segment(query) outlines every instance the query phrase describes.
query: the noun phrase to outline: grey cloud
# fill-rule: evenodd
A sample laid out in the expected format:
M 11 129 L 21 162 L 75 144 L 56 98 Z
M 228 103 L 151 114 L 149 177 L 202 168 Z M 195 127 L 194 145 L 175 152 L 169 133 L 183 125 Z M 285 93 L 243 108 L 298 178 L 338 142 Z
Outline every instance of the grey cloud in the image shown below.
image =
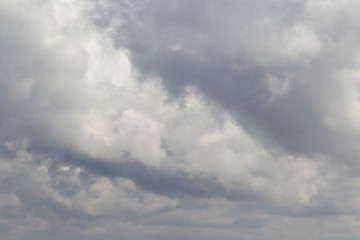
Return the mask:
M 331 14 L 325 12 L 326 6 L 314 2 L 288 1 L 227 1 L 223 2 L 211 1 L 196 3 L 189 1 L 154 1 L 145 3 L 135 2 L 136 10 L 120 28 L 119 37 L 114 36 L 120 46 L 124 45 L 130 49 L 130 56 L 135 65 L 143 74 L 159 76 L 164 84 L 171 93 L 177 95 L 188 86 L 195 86 L 210 98 L 229 110 L 248 131 L 266 144 L 281 146 L 293 154 L 313 156 L 322 154 L 335 160 L 340 159 L 347 161 L 353 168 L 358 154 L 357 150 L 338 141 L 357 142 L 360 136 L 336 128 L 332 129 L 324 122 L 324 117 L 334 101 L 343 102 L 344 96 L 332 93 L 337 84 L 334 78 L 339 70 L 352 66 L 352 53 L 346 54 L 350 48 L 340 44 L 352 35 L 348 30 L 342 34 L 337 31 L 345 27 L 332 27 L 322 19 L 318 18 L 318 14 Z M 293 76 L 285 93 L 269 103 L 272 93 L 264 82 L 269 74 L 278 80 L 277 88 L 289 73 Z M 333 3 L 333 9 L 340 5 L 343 11 L 349 11 L 351 5 Z M 331 48 L 331 44 L 339 44 L 336 48 Z M 343 24 L 351 26 L 352 22 Z
M 359 89 L 357 15 L 359 4 L 349 1 L 252 1 L 186 1 L 171 0 L 138 1 L 108 0 L 96 1 L 56 0 L 12 1 L 0 0 L 0 216 L 0 229 L 6 229 L 0 239 L 112 239 L 305 239 L 356 238 L 360 234 L 357 212 L 359 208 L 357 189 L 360 185 L 358 174 Z
M 56 149 L 47 149 L 41 148 L 41 153 L 49 152 L 53 156 L 54 160 L 53 164 L 49 167 L 50 175 L 55 176 L 58 174 L 59 164 L 66 164 L 83 168 L 101 177 L 106 177 L 111 179 L 115 179 L 119 177 L 131 179 L 138 187 L 147 191 L 173 198 L 181 198 L 185 199 L 189 197 L 200 198 L 225 197 L 230 200 L 238 201 L 245 200 L 261 200 L 263 196 L 258 195 L 251 190 L 245 188 L 241 190 L 241 183 L 238 184 L 237 188 L 232 189 L 222 184 L 217 180 L 216 176 L 212 176 L 206 173 L 189 173 L 184 171 L 160 169 L 146 165 L 140 162 L 132 160 L 127 156 L 117 163 L 104 161 L 100 159 L 85 157 L 73 152 L 60 151 Z M 55 188 L 59 191 L 63 190 L 65 195 L 69 194 L 71 195 L 77 191 L 76 186 L 67 185 L 63 186 L 57 184 Z M 36 153 L 40 150 L 35 145 L 29 148 Z

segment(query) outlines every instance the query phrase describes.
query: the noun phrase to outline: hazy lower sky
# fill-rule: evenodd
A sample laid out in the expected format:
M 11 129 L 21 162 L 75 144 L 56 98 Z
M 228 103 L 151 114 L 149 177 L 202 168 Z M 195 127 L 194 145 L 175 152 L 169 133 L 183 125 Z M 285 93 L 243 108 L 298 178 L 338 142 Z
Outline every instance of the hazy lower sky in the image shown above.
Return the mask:
M 354 240 L 360 237 L 360 1 L 348 0 L 72 0 L 0 0 L 0 240 L 239 240 Z

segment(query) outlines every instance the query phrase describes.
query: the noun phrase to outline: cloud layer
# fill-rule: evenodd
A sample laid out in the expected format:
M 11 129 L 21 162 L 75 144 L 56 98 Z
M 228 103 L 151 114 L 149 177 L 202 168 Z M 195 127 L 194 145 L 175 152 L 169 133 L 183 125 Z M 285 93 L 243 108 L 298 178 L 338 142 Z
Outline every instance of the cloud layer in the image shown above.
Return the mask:
M 359 151 L 359 58 L 357 13 L 360 5 L 351 1 L 235 1 L 229 0 L 196 2 L 184 0 L 127 1 L 123 0 L 58 0 L 10 1 L 0 0 L 0 223 L 1 239 L 254 239 L 359 239 Z

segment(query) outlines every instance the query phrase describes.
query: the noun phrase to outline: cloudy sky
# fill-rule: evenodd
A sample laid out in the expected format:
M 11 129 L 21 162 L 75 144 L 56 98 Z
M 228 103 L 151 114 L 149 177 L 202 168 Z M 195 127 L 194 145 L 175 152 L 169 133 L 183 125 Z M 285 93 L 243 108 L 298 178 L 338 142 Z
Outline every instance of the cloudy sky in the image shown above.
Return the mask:
M 360 237 L 360 25 L 358 18 L 360 2 L 350 0 L 79 0 L 0 0 L 0 240 L 119 240 L 289 240 L 354 240 Z

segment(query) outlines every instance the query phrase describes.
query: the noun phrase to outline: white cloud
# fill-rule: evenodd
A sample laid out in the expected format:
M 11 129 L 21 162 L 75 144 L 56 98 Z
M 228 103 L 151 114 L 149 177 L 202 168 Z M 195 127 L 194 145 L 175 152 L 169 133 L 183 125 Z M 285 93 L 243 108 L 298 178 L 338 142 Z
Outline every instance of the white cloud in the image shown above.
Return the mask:
M 300 10 L 289 10 L 285 6 L 267 4 L 259 0 L 251 3 L 243 10 L 243 5 L 231 1 L 221 6 L 225 12 L 218 11 L 219 4 L 212 1 L 199 6 L 173 0 L 168 2 L 169 12 L 175 15 L 190 7 L 195 12 L 178 18 L 157 12 L 160 1 L 144 15 L 146 31 L 133 35 L 129 32 L 138 30 L 135 25 L 127 32 L 123 28 L 129 27 L 143 5 L 121 9 L 115 17 L 111 9 L 125 2 L 60 0 L 4 1 L 0 2 L 0 111 L 0 189 L 0 228 L 8 228 L 7 237 L 17 239 L 38 232 L 67 232 L 92 236 L 121 235 L 129 229 L 127 237 L 145 238 L 148 234 L 154 237 L 186 236 L 190 238 L 255 239 L 287 239 L 296 235 L 295 239 L 327 239 L 330 235 L 341 236 L 345 229 L 350 237 L 359 236 L 357 216 L 348 213 L 359 211 L 357 156 L 359 103 L 357 34 L 350 31 L 358 26 L 353 16 L 359 6 L 348 1 L 342 4 L 331 1 L 306 1 Z M 345 30 L 332 28 L 335 19 L 343 22 Z M 184 87 L 175 97 L 172 86 Z M 124 39 L 140 46 L 134 47 L 117 39 Z M 339 11 L 349 13 L 345 21 Z M 158 27 L 169 19 L 167 28 Z M 199 11 L 203 7 L 207 10 L 204 16 Z M 158 71 L 145 71 L 154 66 Z M 354 165 L 353 176 L 348 171 Z M 314 215 L 303 219 L 302 214 Z M 181 60 L 171 62 L 177 55 Z M 311 231 L 312 236 L 302 233 Z M 348 34 L 338 36 L 343 31 Z M 257 71 L 246 72 L 250 68 Z

